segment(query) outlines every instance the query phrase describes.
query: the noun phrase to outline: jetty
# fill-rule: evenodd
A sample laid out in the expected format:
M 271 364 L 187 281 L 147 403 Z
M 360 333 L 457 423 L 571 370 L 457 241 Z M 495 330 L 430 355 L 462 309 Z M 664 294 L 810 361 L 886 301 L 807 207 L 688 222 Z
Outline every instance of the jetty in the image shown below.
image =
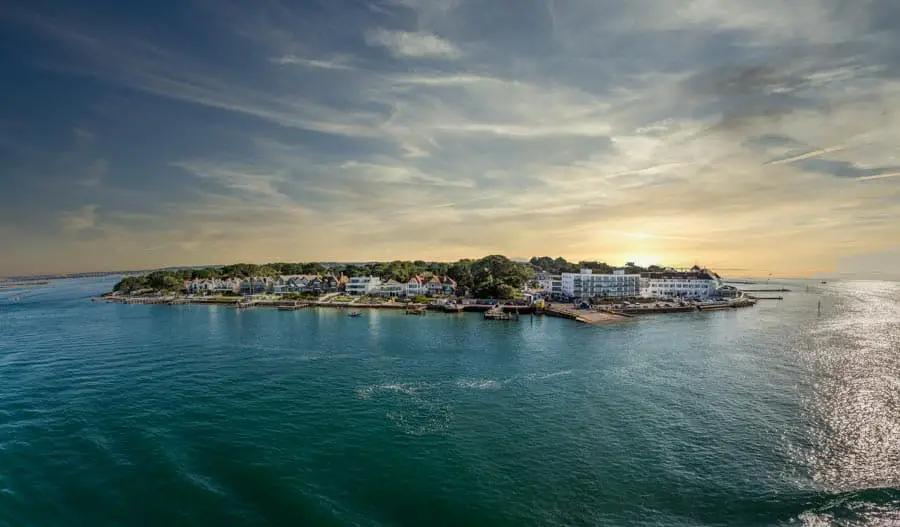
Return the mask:
M 574 309 L 563 305 L 549 304 L 541 313 L 560 318 L 564 318 L 588 324 L 593 324 L 609 322 L 623 321 L 629 319 L 630 315 L 603 310 Z
M 297 310 L 305 308 L 310 305 L 307 303 L 293 302 L 295 303 L 283 305 L 277 305 L 277 309 L 281 311 L 290 311 Z

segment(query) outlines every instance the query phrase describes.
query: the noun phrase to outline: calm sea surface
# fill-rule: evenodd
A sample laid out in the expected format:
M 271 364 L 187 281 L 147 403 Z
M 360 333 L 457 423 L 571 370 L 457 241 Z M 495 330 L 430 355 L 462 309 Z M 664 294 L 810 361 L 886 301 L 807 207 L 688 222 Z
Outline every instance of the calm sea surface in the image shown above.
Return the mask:
M 360 319 L 332 310 L 286 312 L 198 306 L 133 306 L 93 304 L 87 298 L 112 286 L 108 280 L 59 281 L 50 287 L 0 292 L 0 526 L 362 525 L 375 526 L 780 525 L 900 525 L 900 284 L 883 282 L 816 283 L 792 282 L 786 300 L 735 311 L 645 317 L 616 325 L 593 327 L 556 319 L 526 318 L 517 323 L 485 322 L 479 316 L 366 312 Z

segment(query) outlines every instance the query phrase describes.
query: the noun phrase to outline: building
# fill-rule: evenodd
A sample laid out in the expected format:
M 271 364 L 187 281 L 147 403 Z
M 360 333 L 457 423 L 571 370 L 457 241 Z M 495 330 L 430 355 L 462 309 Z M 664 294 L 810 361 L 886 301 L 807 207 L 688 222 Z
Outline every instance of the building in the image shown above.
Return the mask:
M 421 276 L 413 276 L 406 282 L 406 296 L 410 297 L 421 296 L 426 296 L 428 292 L 428 288 L 426 280 Z
M 340 276 L 328 275 L 323 279 L 324 283 L 324 290 L 327 292 L 332 292 L 343 291 L 346 285 L 349 281 L 349 278 L 342 274 L 338 275 Z
M 457 286 L 457 282 L 448 276 L 445 276 L 441 279 L 443 287 L 443 294 L 452 296 L 456 294 Z
M 542 291 L 549 292 L 552 290 L 552 286 L 553 276 L 549 272 L 545 271 L 540 271 L 535 274 L 535 280 L 539 285 L 539 286 Z
M 388 297 L 399 297 L 406 296 L 406 292 L 407 288 L 405 283 L 401 283 L 393 279 L 390 279 L 386 282 L 381 284 L 378 288 L 378 295 Z
M 249 277 L 240 281 L 239 290 L 242 295 L 251 295 L 260 294 L 268 292 L 273 292 L 275 287 L 275 280 L 268 277 Z
M 642 282 L 641 296 L 653 298 L 667 298 L 706 299 L 715 296 L 720 284 L 719 276 L 708 270 L 696 266 L 687 271 L 668 270 L 660 272 L 642 273 Z
M 367 276 L 369 277 L 351 277 L 346 286 L 346 292 L 351 295 L 361 295 L 370 294 L 376 291 L 379 287 L 382 281 L 377 277 Z
M 562 277 L 559 275 L 555 275 L 550 278 L 550 298 L 558 300 L 563 299 L 564 294 L 562 287 Z
M 433 296 L 442 294 L 444 289 L 442 279 L 437 275 L 433 275 L 426 285 L 427 287 L 427 293 Z
M 611 298 L 626 298 L 639 296 L 641 290 L 640 285 L 641 276 L 637 274 L 627 274 L 621 269 L 614 270 L 613 274 L 594 274 L 591 269 L 581 269 L 580 273 L 561 273 L 561 291 L 563 297 L 570 299 Z

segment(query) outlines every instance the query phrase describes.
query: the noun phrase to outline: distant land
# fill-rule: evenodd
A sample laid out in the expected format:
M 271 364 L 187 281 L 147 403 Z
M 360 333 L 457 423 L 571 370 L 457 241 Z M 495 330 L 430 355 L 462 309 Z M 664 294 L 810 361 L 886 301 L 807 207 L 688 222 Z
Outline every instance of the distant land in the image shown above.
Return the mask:
M 42 280 L 52 280 L 82 278 L 94 278 L 110 276 L 127 275 L 138 275 L 147 274 L 156 271 L 169 271 L 199 269 L 226 267 L 224 265 L 219 264 L 217 265 L 189 265 L 133 270 L 94 271 L 88 272 L 8 276 L 6 277 L 0 277 L 0 284 L 7 282 L 30 282 Z M 371 261 L 323 262 L 319 262 L 324 268 L 351 265 L 356 266 L 363 266 L 378 263 L 376 260 Z M 519 261 L 525 262 L 529 259 L 525 258 Z

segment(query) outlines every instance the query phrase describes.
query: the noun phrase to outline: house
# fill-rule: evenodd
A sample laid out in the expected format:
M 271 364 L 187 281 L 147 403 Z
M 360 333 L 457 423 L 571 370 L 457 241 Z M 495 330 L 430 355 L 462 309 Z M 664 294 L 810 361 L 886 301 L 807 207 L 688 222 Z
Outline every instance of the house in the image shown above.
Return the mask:
M 240 281 L 239 290 L 240 293 L 246 295 L 251 295 L 265 293 L 274 291 L 275 280 L 268 277 L 249 277 Z
M 273 293 L 278 294 L 283 294 L 290 293 L 294 292 L 293 287 L 292 276 L 282 275 L 275 279 L 273 286 Z
M 195 280 L 185 281 L 185 289 L 190 294 L 206 294 L 214 292 L 215 286 L 215 280 L 207 280 L 193 279 Z
M 579 273 L 561 273 L 561 296 L 568 299 L 588 299 L 597 297 L 610 298 L 626 298 L 639 296 L 641 289 L 641 276 L 637 274 L 626 274 L 624 269 L 615 269 L 612 274 L 594 274 L 591 269 L 581 269 Z
M 393 279 L 390 279 L 378 287 L 378 293 L 380 296 L 391 297 L 399 297 L 406 296 L 406 284 L 397 281 Z
M 377 290 L 381 283 L 381 281 L 378 277 L 368 276 L 366 277 L 351 277 L 346 286 L 346 292 L 351 295 L 362 295 L 369 294 Z
M 328 275 L 323 278 L 323 291 L 328 292 L 333 292 L 342 291 L 349 280 L 345 275 L 341 274 L 341 275 L 337 277 L 333 275 Z
M 427 295 L 428 289 L 426 280 L 421 276 L 412 276 L 406 283 L 406 296 L 411 297 Z
M 429 295 L 439 295 L 443 293 L 443 283 L 438 275 L 434 275 L 428 281 L 426 285 L 427 291 Z
M 444 276 L 442 279 L 443 289 L 443 293 L 446 295 L 452 296 L 456 294 L 457 286 L 457 282 L 448 276 Z
M 322 279 L 318 276 L 312 276 L 307 280 L 305 292 L 314 293 L 318 294 L 322 292 L 324 288 L 324 283 Z

